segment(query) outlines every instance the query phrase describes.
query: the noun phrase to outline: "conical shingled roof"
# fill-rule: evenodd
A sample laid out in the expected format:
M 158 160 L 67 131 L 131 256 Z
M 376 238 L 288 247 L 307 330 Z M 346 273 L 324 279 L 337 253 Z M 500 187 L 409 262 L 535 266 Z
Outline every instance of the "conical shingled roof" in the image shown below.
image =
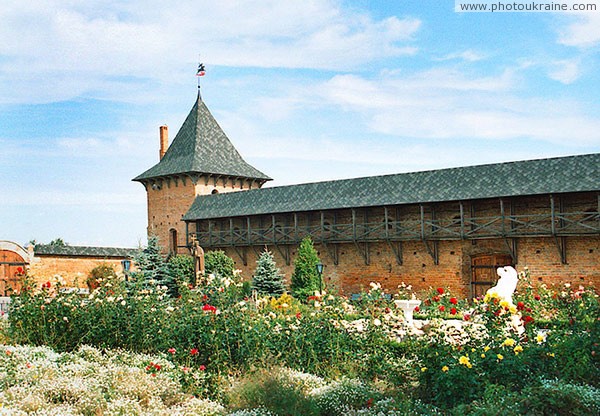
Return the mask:
M 164 156 L 159 163 L 132 180 L 142 182 L 147 180 L 183 174 L 198 174 L 221 175 L 242 178 L 254 179 L 265 182 L 272 179 L 244 161 L 212 115 L 198 93 L 197 100 Z

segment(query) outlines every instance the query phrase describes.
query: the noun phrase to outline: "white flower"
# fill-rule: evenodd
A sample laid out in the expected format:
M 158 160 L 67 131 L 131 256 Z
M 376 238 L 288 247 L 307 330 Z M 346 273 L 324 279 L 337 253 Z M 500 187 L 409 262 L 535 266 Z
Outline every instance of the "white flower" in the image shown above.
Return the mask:
M 68 317 L 64 316 L 66 317 L 61 318 L 64 320 L 62 321 L 69 322 Z
M 126 305 L 126 301 L 124 300 L 122 300 L 121 303 L 122 306 L 125 306 Z
M 380 326 L 381 324 L 381 323 L 380 319 L 376 318 L 373 320 L 373 324 L 376 326 Z

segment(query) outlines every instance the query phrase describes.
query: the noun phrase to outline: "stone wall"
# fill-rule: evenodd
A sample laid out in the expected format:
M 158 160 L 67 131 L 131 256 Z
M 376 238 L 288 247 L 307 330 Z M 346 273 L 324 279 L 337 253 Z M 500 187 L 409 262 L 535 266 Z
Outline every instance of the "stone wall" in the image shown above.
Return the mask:
M 439 264 L 435 264 L 422 242 L 414 241 L 403 243 L 403 263 L 399 265 L 394 254 L 386 243 L 370 244 L 370 264 L 366 266 L 362 255 L 353 244 L 339 244 L 339 264 L 335 266 L 324 245 L 314 244 L 325 267 L 323 278 L 327 287 L 336 289 L 347 295 L 369 289 L 369 282 L 380 282 L 388 291 L 395 291 L 401 283 L 411 284 L 416 291 L 425 290 L 431 287 L 447 287 L 454 293 L 464 297 L 471 297 L 471 258 L 485 254 L 496 253 L 509 255 L 505 241 L 501 239 L 467 241 L 441 241 L 438 246 Z M 515 266 L 519 272 L 528 267 L 534 283 L 556 284 L 554 283 L 591 284 L 600 289 L 600 235 L 589 237 L 567 237 L 567 264 L 562 264 L 555 242 L 550 238 L 519 238 L 517 252 L 518 262 Z M 246 249 L 247 266 L 244 266 L 240 257 L 234 249 L 224 248 L 225 253 L 232 257 L 246 279 L 250 279 L 256 267 L 256 262 L 259 253 L 252 249 Z M 290 249 L 291 259 L 290 265 L 286 266 L 284 258 L 274 246 L 268 246 L 289 285 L 293 269 L 293 261 L 296 255 L 297 246 Z
M 234 180 L 230 178 L 200 178 L 195 185 L 189 178 L 171 179 L 158 182 L 154 185 L 147 184 L 148 234 L 157 236 L 166 252 L 173 252 L 174 244 L 173 239 L 176 235 L 177 253 L 189 253 L 185 247 L 186 241 L 186 233 L 185 224 L 181 219 L 191 206 L 196 196 L 245 190 L 257 187 L 256 183 L 248 180 Z
M 34 278 L 35 282 L 41 285 L 47 281 L 55 281 L 58 275 L 65 280 L 67 286 L 78 287 L 86 287 L 85 281 L 91 270 L 100 265 L 106 264 L 113 267 L 117 273 L 123 272 L 123 269 L 120 258 L 85 257 L 77 256 L 36 256 L 33 262 L 29 264 L 28 275 Z

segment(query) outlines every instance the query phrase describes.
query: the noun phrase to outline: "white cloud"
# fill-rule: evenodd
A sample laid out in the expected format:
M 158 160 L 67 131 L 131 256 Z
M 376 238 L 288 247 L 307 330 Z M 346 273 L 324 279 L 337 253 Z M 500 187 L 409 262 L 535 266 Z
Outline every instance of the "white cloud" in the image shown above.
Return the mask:
M 586 48 L 596 46 L 600 43 L 600 11 L 598 12 L 589 12 L 585 13 L 569 14 L 566 20 L 569 23 L 565 27 L 560 30 L 559 41 L 563 45 Z
M 548 74 L 550 78 L 560 82 L 564 84 L 570 84 L 574 82 L 578 79 L 581 74 L 581 70 L 580 67 L 581 63 L 579 59 L 572 60 L 560 60 L 552 62 L 551 67 Z
M 485 55 L 469 49 L 461 52 L 452 53 L 439 58 L 433 59 L 437 61 L 462 60 L 468 62 L 476 62 L 485 59 Z
M 412 18 L 401 19 L 394 17 L 377 20 L 366 14 L 345 10 L 336 1 L 318 0 L 300 2 L 262 1 L 192 1 L 164 2 L 154 1 L 104 2 L 99 0 L 85 2 L 48 0 L 33 2 L 14 2 L 0 6 L 0 103 L 56 101 L 86 95 L 132 100 L 135 95 L 143 95 L 150 82 L 157 84 L 172 84 L 192 73 L 199 52 L 208 65 L 333 69 L 353 69 L 374 59 L 413 53 L 417 50 L 410 41 L 420 26 L 420 21 Z
M 554 98 L 520 98 L 516 90 L 521 81 L 513 71 L 507 70 L 496 77 L 483 77 L 471 76 L 447 69 L 427 70 L 407 77 L 376 80 L 368 80 L 352 75 L 335 76 L 320 88 L 323 99 L 348 111 L 354 111 L 368 117 L 372 131 L 407 138 L 441 139 L 474 138 L 485 140 L 502 140 L 525 138 L 553 143 L 561 143 L 568 140 L 571 145 L 578 146 L 592 145 L 600 140 L 600 121 L 582 111 L 576 103 Z

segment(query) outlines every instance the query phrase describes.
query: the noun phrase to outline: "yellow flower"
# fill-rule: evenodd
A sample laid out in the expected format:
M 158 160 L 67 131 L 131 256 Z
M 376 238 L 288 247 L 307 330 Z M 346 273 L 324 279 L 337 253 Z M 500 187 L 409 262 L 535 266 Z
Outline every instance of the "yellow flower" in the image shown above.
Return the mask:
M 475 352 L 476 350 L 477 349 L 473 348 L 472 347 L 471 352 Z
M 503 343 L 502 345 L 505 346 L 511 347 L 515 345 L 515 340 L 514 340 L 511 338 L 507 338 Z
M 516 353 L 514 354 L 517 355 L 521 352 L 523 351 L 523 347 L 519 345 L 517 346 L 512 350 Z
M 445 365 L 444 365 L 441 370 L 444 372 L 447 372 L 449 369 L 449 367 Z
M 536 337 L 536 340 L 538 344 L 543 344 L 541 343 L 545 342 L 546 338 L 542 333 L 538 333 Z
M 427 371 L 427 367 L 422 367 L 421 370 L 421 372 L 426 372 Z
M 470 362 L 470 361 L 469 357 L 465 356 L 461 356 L 459 359 L 459 364 L 467 366 L 469 368 L 473 367 L 472 366 L 472 365 Z
M 485 346 L 484 348 L 484 352 L 486 352 L 490 350 L 491 348 L 489 346 Z
M 553 353 L 547 353 L 546 355 L 550 357 L 555 357 L 555 354 Z
M 510 305 L 509 307 L 509 311 L 511 314 L 515 314 L 517 313 L 517 309 L 514 305 Z
M 508 308 L 510 305 L 508 301 L 504 300 L 500 301 L 500 306 L 503 308 Z
M 501 359 L 502 361 L 504 357 L 502 356 L 504 355 L 499 354 L 497 354 L 497 359 L 501 361 Z
M 481 358 L 485 358 L 486 357 L 485 353 L 482 353 L 481 356 Z

